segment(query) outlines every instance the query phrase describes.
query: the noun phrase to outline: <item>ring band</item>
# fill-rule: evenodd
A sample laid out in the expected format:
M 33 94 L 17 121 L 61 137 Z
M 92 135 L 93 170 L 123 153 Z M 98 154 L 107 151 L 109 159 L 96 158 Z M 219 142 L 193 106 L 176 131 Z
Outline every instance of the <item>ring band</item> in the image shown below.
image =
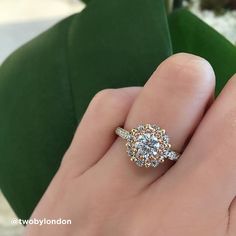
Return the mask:
M 162 163 L 167 159 L 174 161 L 178 160 L 180 154 L 172 150 L 171 151 L 171 146 L 169 142 L 169 138 L 164 129 L 160 128 L 158 125 L 152 124 L 147 124 L 143 125 L 139 125 L 137 128 L 133 128 L 130 132 L 122 128 L 118 127 L 115 132 L 119 136 L 123 139 L 127 141 L 126 145 L 127 149 L 128 157 L 129 155 L 131 161 L 135 162 L 137 166 L 141 167 L 145 166 L 146 168 L 151 167 L 157 167 L 161 163 Z

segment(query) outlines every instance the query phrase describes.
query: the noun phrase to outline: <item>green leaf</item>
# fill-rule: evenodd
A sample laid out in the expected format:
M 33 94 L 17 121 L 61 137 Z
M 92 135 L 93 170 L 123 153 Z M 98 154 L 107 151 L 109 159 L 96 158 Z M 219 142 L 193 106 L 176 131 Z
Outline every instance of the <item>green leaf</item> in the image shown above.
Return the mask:
M 206 59 L 210 62 L 213 67 L 215 71 L 217 80 L 216 87 L 216 92 L 219 93 L 224 86 L 228 80 L 236 71 L 236 47 L 232 44 L 220 34 L 197 17 L 187 10 L 182 9 L 174 12 L 169 16 L 169 24 L 173 47 L 174 53 L 182 52 L 186 52 L 195 54 L 202 57 Z
M 106 88 L 116 88 L 126 86 L 143 85 L 160 62 L 169 56 L 172 52 L 164 6 L 163 1 L 149 0 L 108 0 L 90 1 L 88 6 L 82 13 L 74 15 L 64 20 L 49 30 L 25 45 L 8 58 L 0 68 L 0 105 L 1 109 L 0 124 L 0 187 L 18 216 L 23 219 L 28 218 L 42 195 L 59 166 L 61 159 L 71 140 L 76 127 L 84 112 L 91 98 L 100 90 Z

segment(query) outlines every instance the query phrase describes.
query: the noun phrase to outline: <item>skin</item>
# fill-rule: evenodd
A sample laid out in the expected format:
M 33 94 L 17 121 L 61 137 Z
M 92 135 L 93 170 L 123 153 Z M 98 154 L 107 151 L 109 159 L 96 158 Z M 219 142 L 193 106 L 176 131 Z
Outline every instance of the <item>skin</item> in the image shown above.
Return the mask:
M 236 235 L 236 158 L 236 105 L 236 75 L 231 79 L 218 97 L 214 101 L 215 76 L 210 64 L 202 58 L 182 53 L 170 57 L 159 66 L 143 88 L 134 88 L 110 89 L 99 92 L 91 102 L 75 134 L 71 144 L 64 156 L 60 168 L 33 213 L 32 218 L 59 219 L 57 218 L 71 219 L 72 225 L 27 225 L 24 236 L 52 235 L 59 236 L 71 235 L 90 236 L 144 236 L 181 236 L 185 235 L 198 236 L 231 236 Z M 181 158 L 175 163 L 167 160 L 162 165 L 155 169 L 139 168 L 127 158 L 125 141 L 115 136 L 114 131 L 116 127 L 123 126 L 129 130 L 141 123 L 155 123 L 166 129 L 173 149 L 182 153 Z

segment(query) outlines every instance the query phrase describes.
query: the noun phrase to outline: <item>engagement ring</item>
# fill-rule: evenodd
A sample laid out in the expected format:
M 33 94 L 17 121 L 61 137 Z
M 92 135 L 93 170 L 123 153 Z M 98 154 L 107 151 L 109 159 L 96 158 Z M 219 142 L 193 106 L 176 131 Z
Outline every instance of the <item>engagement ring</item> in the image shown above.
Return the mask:
M 146 124 L 144 125 L 140 125 L 136 128 L 135 128 L 130 131 L 124 129 L 119 127 L 116 130 L 116 134 L 127 141 L 126 143 L 128 156 L 129 156 L 131 161 L 135 162 L 137 166 L 141 167 L 145 166 L 146 168 L 151 167 L 157 167 L 161 163 L 165 161 L 165 159 L 169 159 L 175 161 L 179 158 L 180 154 L 172 150 L 171 151 L 171 146 L 169 142 L 169 138 L 164 129 L 160 128 L 158 125 L 152 124 Z

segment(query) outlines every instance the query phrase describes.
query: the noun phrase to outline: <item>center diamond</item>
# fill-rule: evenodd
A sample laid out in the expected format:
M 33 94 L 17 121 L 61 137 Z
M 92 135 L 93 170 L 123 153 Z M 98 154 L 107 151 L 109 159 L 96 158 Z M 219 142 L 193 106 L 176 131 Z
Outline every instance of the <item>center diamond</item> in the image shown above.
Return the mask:
M 140 157 L 144 157 L 145 159 L 151 157 L 151 156 L 154 157 L 157 155 L 159 147 L 160 147 L 160 143 L 158 142 L 158 138 L 153 134 L 149 133 L 145 133 L 140 135 L 139 135 L 136 140 L 135 145 L 136 150 L 137 148 L 137 155 Z

